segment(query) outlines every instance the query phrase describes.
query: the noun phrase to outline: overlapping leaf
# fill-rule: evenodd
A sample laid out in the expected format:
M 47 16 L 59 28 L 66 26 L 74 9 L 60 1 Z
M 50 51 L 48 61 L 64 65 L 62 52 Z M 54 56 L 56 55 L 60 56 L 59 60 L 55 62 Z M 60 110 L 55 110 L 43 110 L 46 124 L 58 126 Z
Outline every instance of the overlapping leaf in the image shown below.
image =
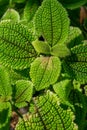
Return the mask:
M 55 45 L 53 48 L 52 46 L 51 53 L 52 55 L 57 56 L 61 58 L 63 58 L 72 54 L 71 53 L 70 51 L 65 44 L 59 44 Z
M 24 9 L 23 19 L 26 19 L 28 23 L 30 21 L 31 21 L 33 17 L 35 14 L 36 10 L 37 10 L 39 5 L 39 1 L 37 0 L 29 0 L 29 2 L 28 0 Z
M 33 103 L 30 106 L 29 114 L 25 115 L 23 120 L 21 119 L 17 125 L 16 128 L 16 130 L 75 130 L 77 129 L 74 124 L 73 121 L 73 114 L 70 110 L 70 109 L 66 107 L 67 108 L 65 108 L 59 104 L 59 100 L 55 94 L 49 91 L 47 93 L 39 97 L 37 97 L 33 99 Z
M 71 48 L 77 45 L 81 44 L 84 39 L 83 35 L 80 29 L 76 27 L 72 27 L 71 25 L 69 32 L 68 38 L 67 38 L 66 42 L 65 42 L 68 47 Z
M 0 65 L 0 100 L 5 101 L 9 100 L 11 98 L 12 90 L 11 86 L 8 72 L 5 70 L 5 68 Z
M 13 85 L 15 85 L 16 81 L 21 80 L 28 80 L 30 78 L 28 77 L 25 77 L 26 76 L 21 74 L 22 73 L 15 72 L 17 71 L 12 69 L 10 70 L 9 71 L 11 83 Z M 21 70 L 23 71 L 23 74 L 25 74 L 25 71 L 27 70 L 28 72 L 29 70 L 28 71 L 27 69 L 25 70 Z M 28 76 L 29 76 L 29 73 L 27 72 L 28 74 Z
M 9 130 L 10 128 L 10 121 L 11 111 L 11 107 L 10 103 L 6 102 L 8 103 L 4 102 L 6 103 L 3 102 L 0 102 L 0 130 Z
M 72 54 L 70 55 L 72 56 L 67 57 L 66 62 L 65 60 L 64 68 L 65 70 L 72 78 L 77 80 L 83 83 L 87 83 L 87 44 L 85 41 L 84 44 L 79 45 L 71 49 Z
M 83 129 L 83 124 L 84 126 L 83 122 L 85 121 L 86 117 L 86 111 L 87 107 L 86 109 L 86 104 L 84 96 L 81 92 L 76 89 L 74 89 L 70 92 L 69 97 L 70 103 L 73 104 L 73 105 L 75 109 L 75 114 L 76 116 L 75 121 L 78 125 L 80 129 Z
M 8 65 L 6 66 L 11 66 L 12 68 L 21 69 L 29 67 L 31 62 L 35 59 L 36 54 L 34 49 L 31 43 L 33 39 L 33 36 L 31 32 L 29 32 L 27 28 L 19 23 L 13 23 L 10 21 L 2 21 L 0 24 L 0 62 L 4 64 L 5 66 Z
M 16 83 L 16 85 L 14 89 L 13 88 L 14 92 L 13 91 L 14 95 L 14 102 L 17 107 L 23 107 L 27 105 L 27 101 L 28 103 L 31 99 L 33 92 L 33 86 L 32 82 L 25 80 L 18 80 Z
M 52 84 L 54 84 L 57 80 L 60 74 L 61 68 L 61 63 L 58 57 L 45 57 L 41 56 L 43 57 L 39 57 L 32 63 L 30 71 L 30 76 L 32 80 L 32 82 L 33 82 L 36 89 L 36 90 L 40 90 L 44 89 L 48 87 Z
M 36 31 L 40 37 L 41 34 L 47 42 L 48 42 L 50 46 L 53 46 L 57 44 L 58 43 L 62 43 L 66 40 L 68 33 L 69 24 L 69 20 L 65 9 L 62 6 L 57 0 L 44 0 L 41 6 L 41 8 L 40 6 L 37 12 L 36 11 L 34 22 L 35 20 L 35 27 Z
M 74 9 L 79 7 L 85 4 L 86 2 L 87 4 L 87 0 L 59 0 L 64 6 L 70 9 Z
M 13 21 L 14 22 L 19 22 L 20 18 L 20 16 L 18 12 L 16 10 L 12 9 L 8 9 L 5 13 L 1 19 L 1 20 L 5 20 L 9 19 Z
M 53 88 L 54 90 L 60 98 L 61 99 L 63 99 L 61 100 L 65 102 L 68 101 L 68 97 L 72 88 L 72 84 L 70 80 L 68 79 L 64 80 L 63 80 L 53 85 Z

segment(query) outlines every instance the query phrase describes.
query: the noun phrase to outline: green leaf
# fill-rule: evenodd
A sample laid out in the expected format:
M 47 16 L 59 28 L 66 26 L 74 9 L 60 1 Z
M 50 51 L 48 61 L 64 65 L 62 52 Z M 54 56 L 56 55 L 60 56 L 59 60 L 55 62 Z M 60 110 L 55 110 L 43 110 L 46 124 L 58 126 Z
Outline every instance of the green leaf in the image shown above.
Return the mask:
M 10 66 L 15 69 L 23 69 L 29 67 L 31 63 L 35 58 L 36 57 L 36 53 L 31 43 L 34 39 L 32 33 L 24 26 L 19 23 L 14 23 L 10 21 L 5 21 L 7 20 L 0 22 L 0 62 L 6 66 Z
M 81 92 L 76 89 L 74 89 L 70 92 L 69 99 L 70 103 L 73 104 L 74 108 L 75 118 L 75 123 L 78 124 L 80 130 L 81 129 L 82 130 L 83 128 L 83 123 L 84 125 L 83 121 L 84 122 L 86 118 L 86 111 L 87 107 L 86 109 L 86 104 L 84 96 Z
M 39 53 L 46 54 L 50 54 L 50 47 L 48 43 L 46 42 L 41 41 L 37 40 L 36 40 L 32 42 L 32 44 L 37 52 Z
M 66 79 L 64 80 L 63 80 L 53 85 L 53 88 L 55 92 L 56 92 L 60 99 L 63 99 L 61 100 L 65 102 L 68 101 L 68 97 L 72 88 L 72 85 L 71 80 L 67 79 Z
M 71 53 L 70 51 L 65 44 L 59 44 L 55 45 L 53 48 L 52 46 L 51 53 L 52 55 L 57 56 L 61 58 L 63 58 L 72 54 Z
M 44 89 L 48 87 L 56 82 L 60 74 L 61 68 L 61 63 L 58 57 L 45 57 L 41 56 L 43 57 L 39 57 L 36 59 L 35 60 L 31 65 L 30 72 L 30 76 L 32 80 L 32 83 L 33 81 L 35 87 L 37 91 Z
M 27 1 L 27 2 L 25 6 L 23 15 L 23 19 L 26 19 L 27 21 L 28 22 L 32 20 L 35 14 L 36 10 L 37 10 L 39 5 L 39 1 L 37 0 L 31 0 Z
M 13 70 L 13 69 L 11 69 L 9 70 L 9 74 L 10 74 L 10 80 L 11 80 L 11 83 L 12 85 L 15 85 L 16 81 L 18 81 L 18 80 L 28 80 L 29 79 L 29 73 L 28 72 L 30 71 L 28 69 L 20 70 L 23 71 L 23 75 L 20 72 L 17 72 L 18 70 Z M 28 71 L 27 73 L 28 73 L 27 75 L 25 74 L 27 70 Z M 26 75 L 26 76 L 25 76 Z M 27 76 L 27 77 L 26 77 Z
M 68 74 L 74 79 L 76 79 L 76 80 L 81 82 L 82 83 L 87 83 L 87 44 L 85 40 L 84 44 L 79 45 L 71 49 L 71 54 L 72 52 L 71 56 L 67 57 L 63 65 L 63 67 Z
M 87 0 L 59 0 L 66 8 L 71 9 L 79 8 L 80 7 L 86 3 L 87 3 Z
M 64 9 L 60 3 L 56 0 L 44 0 L 42 3 L 41 8 L 40 6 L 35 15 L 34 23 L 35 21 L 35 28 L 38 35 L 40 36 L 42 35 L 47 42 L 48 42 L 51 47 L 57 44 L 58 43 L 64 43 L 68 35 L 69 23 L 69 21 L 66 10 Z
M 29 114 L 25 115 L 23 119 L 24 120 L 20 119 L 16 127 L 16 130 L 77 130 L 77 129 L 74 123 L 73 122 L 74 117 L 73 114 L 70 109 L 64 106 L 60 105 L 60 102 L 57 96 L 53 93 L 49 91 L 47 93 L 39 97 L 37 97 L 33 99 L 33 103 L 30 105 Z
M 9 19 L 13 21 L 14 22 L 19 22 L 20 18 L 20 16 L 18 12 L 16 10 L 12 9 L 8 9 L 5 13 L 1 19 L 2 20 L 8 20 Z
M 27 104 L 28 101 L 29 103 L 32 97 L 33 91 L 33 86 L 32 82 L 25 80 L 18 80 L 16 83 L 16 85 L 13 90 L 15 91 L 13 91 L 14 95 L 14 100 L 15 106 L 19 107 L 22 108 L 20 107 L 25 107 Z
M 70 48 L 71 48 L 77 45 L 81 44 L 84 39 L 83 35 L 80 29 L 76 27 L 72 27 L 71 25 L 69 32 L 68 38 L 67 38 L 66 42 L 65 42 L 69 49 Z
M 11 111 L 11 107 L 10 103 L 6 102 L 5 103 L 1 102 L 0 103 L 0 130 L 9 130 L 10 128 L 10 123 Z
M 0 65 L 0 101 L 6 101 L 10 99 L 11 99 L 12 91 L 10 80 L 9 75 L 5 68 Z

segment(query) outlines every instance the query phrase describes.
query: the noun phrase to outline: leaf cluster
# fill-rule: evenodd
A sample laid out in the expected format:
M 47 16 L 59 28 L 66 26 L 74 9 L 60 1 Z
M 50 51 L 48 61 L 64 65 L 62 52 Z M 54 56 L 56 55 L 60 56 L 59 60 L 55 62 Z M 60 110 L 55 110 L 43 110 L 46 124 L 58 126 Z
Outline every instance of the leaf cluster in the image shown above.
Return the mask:
M 81 16 L 79 21 L 76 19 L 73 20 L 74 11 L 78 12 L 83 5 L 87 6 L 87 1 L 85 0 L 48 0 L 5 0 L 0 0 L 0 8 L 1 6 L 0 17 L 1 21 L 0 22 L 0 130 L 7 130 L 11 129 L 11 122 L 12 112 L 16 112 L 18 116 L 18 121 L 14 129 L 17 130 L 85 130 L 87 127 L 87 64 L 87 42 L 86 40 L 87 36 L 86 31 L 87 31 L 86 27 L 87 21 L 86 22 L 87 15 L 86 8 L 84 17 Z M 74 17 L 78 18 L 77 16 Z

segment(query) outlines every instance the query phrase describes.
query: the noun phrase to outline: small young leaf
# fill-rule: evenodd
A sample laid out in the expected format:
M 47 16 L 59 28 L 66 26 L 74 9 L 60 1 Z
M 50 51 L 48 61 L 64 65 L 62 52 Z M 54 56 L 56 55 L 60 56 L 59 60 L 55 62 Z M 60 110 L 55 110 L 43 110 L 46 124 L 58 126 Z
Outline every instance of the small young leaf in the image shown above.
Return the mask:
M 0 24 L 0 62 L 2 63 L 6 66 L 10 66 L 15 69 L 23 69 L 29 67 L 31 63 L 35 58 L 36 57 L 36 53 L 31 43 L 34 39 L 32 33 L 24 26 L 19 23 L 14 23 L 10 21 L 3 20 Z
M 41 8 L 40 6 L 35 15 L 34 23 L 35 21 L 35 28 L 38 35 L 40 36 L 42 35 L 47 42 L 48 42 L 51 47 L 57 44 L 58 43 L 64 43 L 68 35 L 69 23 L 69 21 L 66 10 L 64 9 L 60 3 L 56 0 L 44 0 L 42 3 Z
M 8 72 L 7 72 L 5 68 L 0 65 L 0 100 L 2 100 L 6 101 L 10 99 L 12 94 L 12 90 L 10 81 Z
M 35 87 L 37 91 L 44 89 L 48 87 L 52 84 L 54 84 L 57 80 L 60 74 L 61 68 L 61 63 L 58 57 L 40 57 L 36 59 L 35 60 L 31 65 L 30 72 L 30 76 L 32 80 L 32 83 L 33 81 Z
M 72 54 L 70 55 L 72 56 L 67 57 L 64 63 L 63 67 L 68 74 L 74 79 L 76 79 L 76 80 L 81 82 L 82 83 L 87 83 L 87 44 L 85 40 L 84 44 L 79 45 L 71 49 Z
M 50 54 L 50 47 L 48 43 L 46 42 L 41 41 L 37 40 L 36 40 L 32 42 L 32 44 L 37 52 L 39 53 L 46 54 Z
M 33 100 L 33 104 L 30 104 L 30 109 L 28 110 L 33 110 L 28 112 L 30 113 L 26 115 L 25 114 L 23 119 L 24 120 L 20 119 L 16 127 L 16 130 L 77 130 L 73 121 L 74 117 L 73 114 L 69 108 L 65 106 L 60 105 L 60 102 L 57 96 L 53 93 L 49 91 L 47 93 L 39 97 L 34 98 Z
M 9 19 L 13 21 L 14 22 L 19 22 L 20 18 L 20 16 L 18 12 L 16 10 L 12 9 L 8 9 L 5 13 L 1 19 L 2 20 L 8 20 Z
M 10 103 L 6 102 L 0 102 L 0 130 L 9 130 L 10 128 L 10 123 L 11 111 L 11 107 Z
M 16 83 L 16 85 L 13 90 L 14 90 L 13 94 L 14 92 L 14 101 L 16 102 L 14 102 L 17 107 L 23 107 L 27 105 L 27 101 L 28 102 L 31 100 L 33 92 L 33 86 L 32 82 L 25 80 L 18 80 Z
M 63 58 L 70 55 L 72 53 L 70 51 L 65 44 L 59 44 L 55 45 L 53 48 L 52 46 L 51 53 L 52 55 L 57 56 L 61 58 Z

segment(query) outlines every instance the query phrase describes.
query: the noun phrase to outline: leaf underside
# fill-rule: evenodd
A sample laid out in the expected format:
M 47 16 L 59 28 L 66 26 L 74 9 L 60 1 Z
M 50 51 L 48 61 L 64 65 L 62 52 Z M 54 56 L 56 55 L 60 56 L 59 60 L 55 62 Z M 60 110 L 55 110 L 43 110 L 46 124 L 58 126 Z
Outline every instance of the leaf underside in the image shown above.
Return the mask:
M 23 120 L 21 119 L 17 125 L 16 128 L 16 130 L 75 130 L 75 129 L 73 121 L 73 115 L 69 108 L 65 108 L 61 106 L 58 104 L 59 100 L 56 96 L 56 95 L 49 91 L 46 94 L 39 97 L 37 97 L 33 99 L 33 103 L 30 105 L 30 109 L 29 114 L 25 115 Z
M 9 66 L 16 69 L 21 69 L 29 67 L 31 62 L 35 59 L 36 55 L 35 51 L 31 43 L 34 38 L 33 37 L 32 33 L 28 31 L 28 29 L 24 26 L 19 23 L 13 23 L 10 21 L 5 21 L 7 20 L 0 22 L 0 62 L 6 66 Z
M 38 35 L 40 36 L 42 35 L 47 42 L 48 42 L 50 46 L 53 46 L 57 44 L 58 43 L 63 43 L 66 39 L 68 35 L 69 21 L 66 11 L 62 6 L 57 0 L 44 0 L 41 6 L 41 8 L 40 6 L 37 12 L 36 12 L 34 21 L 35 23 L 35 28 Z

